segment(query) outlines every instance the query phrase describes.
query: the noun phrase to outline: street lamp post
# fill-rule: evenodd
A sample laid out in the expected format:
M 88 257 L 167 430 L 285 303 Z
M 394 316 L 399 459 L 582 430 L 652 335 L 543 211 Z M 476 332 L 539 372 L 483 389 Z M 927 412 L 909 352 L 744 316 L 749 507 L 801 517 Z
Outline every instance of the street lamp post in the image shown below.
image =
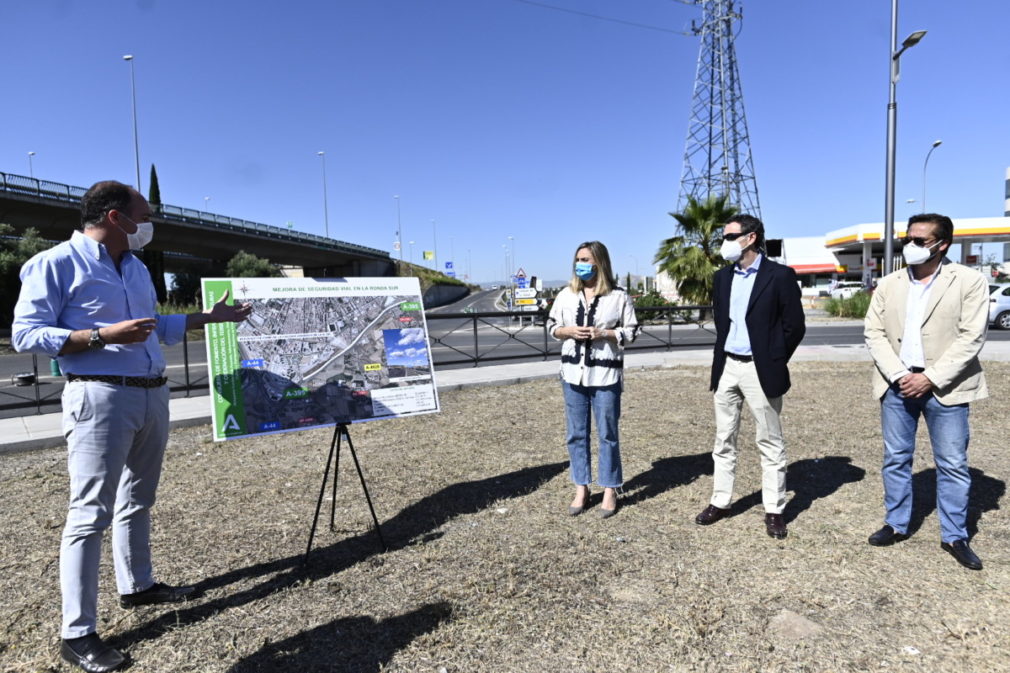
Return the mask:
M 141 183 L 139 157 L 139 142 L 136 103 L 135 71 L 134 70 L 134 57 L 131 53 L 123 56 L 123 60 L 128 61 L 130 65 L 133 128 L 135 156 L 136 186 L 138 192 L 142 190 Z
M 29 169 L 30 177 L 34 179 L 33 166 L 33 158 L 37 153 L 33 151 L 28 151 L 28 157 Z
M 400 262 L 403 263 L 403 255 L 401 235 L 400 201 L 400 195 L 393 195 L 396 205 L 397 220 L 396 239 L 397 247 L 399 251 Z
M 896 138 L 896 122 L 897 118 L 896 87 L 899 76 L 899 60 L 902 53 L 919 42 L 927 31 L 916 31 L 909 35 L 902 44 L 901 49 L 897 49 L 897 30 L 898 0 L 892 0 L 891 25 L 891 38 L 889 68 L 890 72 L 887 126 L 887 144 L 885 200 L 884 255 L 884 276 L 893 271 L 894 241 L 894 209 Z
M 933 142 L 933 143 L 924 160 L 923 173 L 922 200 L 922 207 L 924 214 L 926 211 L 926 171 L 929 159 L 932 153 L 938 146 L 942 144 L 942 140 L 938 139 Z
M 210 196 L 205 196 L 204 199 L 205 204 L 204 211 L 208 212 Z
M 321 159 L 322 171 L 323 195 L 324 207 L 324 225 L 326 237 L 329 238 L 328 223 L 327 183 L 326 179 L 325 156 L 325 151 L 318 151 L 317 154 Z
M 433 236 L 433 269 L 437 271 L 438 269 L 437 241 L 436 219 L 431 219 L 432 228 Z

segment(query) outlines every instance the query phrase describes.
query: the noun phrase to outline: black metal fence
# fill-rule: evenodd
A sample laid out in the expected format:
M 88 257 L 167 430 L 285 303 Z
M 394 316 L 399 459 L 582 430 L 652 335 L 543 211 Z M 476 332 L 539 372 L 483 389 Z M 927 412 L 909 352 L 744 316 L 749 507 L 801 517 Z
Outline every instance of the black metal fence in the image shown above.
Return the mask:
M 537 358 L 545 360 L 560 354 L 560 343 L 550 337 L 547 327 L 546 313 L 539 312 L 526 312 L 426 313 L 429 335 L 435 366 L 470 364 L 477 367 L 487 362 Z M 626 346 L 626 350 L 656 350 L 699 345 L 698 339 L 686 339 L 675 331 L 676 326 L 699 325 L 710 307 L 693 305 L 672 307 L 641 307 L 634 309 L 643 329 L 636 341 Z
M 551 338 L 547 330 L 546 315 L 542 312 L 477 312 L 449 313 L 427 312 L 426 317 L 434 366 L 482 365 L 486 363 L 536 359 L 546 360 L 560 355 L 560 343 Z M 6 416 L 57 412 L 64 380 L 48 357 L 33 355 L 4 355 L 10 381 L 0 381 L 0 414 Z M 715 335 L 701 322 L 711 309 L 706 306 L 679 306 L 675 307 L 638 307 L 636 314 L 643 329 L 635 342 L 626 346 L 627 351 L 709 347 Z M 194 355 L 205 350 L 202 342 L 191 343 L 184 340 L 181 347 L 182 364 L 171 366 L 168 371 L 169 385 L 174 397 L 204 393 L 209 384 L 205 359 Z

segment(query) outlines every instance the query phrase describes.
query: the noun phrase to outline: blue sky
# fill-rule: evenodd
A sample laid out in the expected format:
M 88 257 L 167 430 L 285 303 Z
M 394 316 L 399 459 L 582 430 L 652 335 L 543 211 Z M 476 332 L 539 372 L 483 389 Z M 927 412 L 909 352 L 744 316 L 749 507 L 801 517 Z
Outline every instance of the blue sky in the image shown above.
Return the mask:
M 434 219 L 440 266 L 452 253 L 457 269 L 482 282 L 503 276 L 507 236 L 514 236 L 515 261 L 533 276 L 566 278 L 576 243 L 596 238 L 608 244 L 617 272 L 646 273 L 659 241 L 672 233 L 685 141 L 698 46 L 697 38 L 594 19 L 511 0 L 170 1 L 50 0 L 0 4 L 7 61 L 0 126 L 0 171 L 27 175 L 30 150 L 36 177 L 85 186 L 108 177 L 135 183 L 128 53 L 135 55 L 142 180 L 145 191 L 150 163 L 157 164 L 163 201 L 252 220 L 324 234 L 320 150 L 326 152 L 330 236 L 393 252 L 399 194 L 405 258 L 432 247 Z M 736 44 L 763 215 L 770 236 L 801 236 L 883 219 L 890 1 L 745 0 L 743 28 Z M 930 33 L 903 57 L 899 99 L 896 217 L 904 220 L 921 201 L 923 160 L 935 138 L 944 140 L 929 160 L 927 207 L 959 218 L 1003 215 L 1003 181 L 1010 158 L 1008 71 L 1010 4 L 1002 0 L 903 0 L 898 39 L 919 28 Z M 543 0 L 549 4 L 674 31 L 686 31 L 702 10 L 671 0 Z

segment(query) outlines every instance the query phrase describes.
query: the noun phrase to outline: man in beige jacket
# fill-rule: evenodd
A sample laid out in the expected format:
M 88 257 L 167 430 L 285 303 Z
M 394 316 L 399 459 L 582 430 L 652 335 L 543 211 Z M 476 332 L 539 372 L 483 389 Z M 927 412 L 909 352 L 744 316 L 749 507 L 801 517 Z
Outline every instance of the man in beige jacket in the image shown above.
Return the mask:
M 968 569 L 982 569 L 982 563 L 969 546 L 966 523 L 970 482 L 967 458 L 969 403 L 989 395 L 978 356 L 984 342 L 988 320 L 988 282 L 982 274 L 944 258 L 954 238 L 951 218 L 931 213 L 910 217 L 902 253 L 908 266 L 881 279 L 866 315 L 864 334 L 875 368 L 873 392 L 881 401 L 881 418 L 884 447 L 882 474 L 884 487 L 885 525 L 867 540 L 872 546 L 886 546 L 906 538 L 912 509 L 912 464 L 919 415 L 925 418 L 936 464 L 937 504 L 941 533 L 941 547 Z

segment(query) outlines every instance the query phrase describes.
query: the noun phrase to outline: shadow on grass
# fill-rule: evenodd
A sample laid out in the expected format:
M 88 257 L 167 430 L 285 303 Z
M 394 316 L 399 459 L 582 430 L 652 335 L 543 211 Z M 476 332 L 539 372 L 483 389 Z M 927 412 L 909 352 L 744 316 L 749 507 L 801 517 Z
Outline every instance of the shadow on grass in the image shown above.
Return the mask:
M 621 503 L 622 507 L 636 504 L 657 496 L 672 488 L 692 483 L 701 476 L 713 474 L 713 464 L 710 451 L 697 454 L 664 458 L 653 462 L 650 469 L 637 475 L 625 483 L 623 489 L 626 494 Z
M 122 647 L 139 641 L 155 639 L 168 630 L 200 622 L 223 610 L 246 605 L 307 580 L 312 581 L 330 576 L 372 557 L 371 562 L 381 566 L 382 561 L 373 531 L 370 529 L 327 546 L 314 549 L 309 564 L 303 565 L 303 553 L 252 565 L 206 579 L 197 584 L 197 596 L 245 579 L 270 576 L 250 588 L 187 607 L 166 612 L 147 623 L 109 639 L 113 647 Z M 483 479 L 453 484 L 408 506 L 381 525 L 388 541 L 388 551 L 395 551 L 416 542 L 424 542 L 441 536 L 435 530 L 455 517 L 481 511 L 501 499 L 519 497 L 535 490 L 567 468 L 567 462 L 558 462 L 519 470 Z M 306 534 L 312 511 L 306 511 Z
M 272 673 L 276 671 L 288 671 L 329 673 L 333 672 L 368 673 L 382 670 L 396 652 L 406 646 L 417 637 L 432 631 L 451 617 L 451 608 L 448 603 L 441 602 L 424 606 L 409 613 L 377 621 L 367 616 L 338 619 L 305 631 L 286 639 L 268 644 L 253 654 L 241 660 L 229 669 L 228 673 Z
M 970 540 L 978 532 L 977 525 L 982 513 L 999 509 L 999 501 L 1006 492 L 1006 485 L 1004 481 L 988 476 L 980 470 L 970 467 L 971 484 L 967 517 L 967 531 Z M 928 468 L 913 475 L 912 481 L 913 497 L 913 505 L 908 531 L 909 535 L 915 534 L 921 527 L 925 519 L 936 509 L 936 468 Z
M 852 464 L 852 458 L 845 456 L 828 456 L 820 459 L 803 459 L 789 464 L 787 468 L 786 481 L 787 489 L 793 491 L 793 496 L 787 503 L 783 511 L 783 517 L 786 523 L 791 523 L 801 514 L 810 508 L 815 500 L 826 498 L 838 491 L 843 485 L 860 481 L 865 477 L 865 470 Z M 763 502 L 761 490 L 757 490 L 732 503 L 730 517 L 740 514 L 754 507 L 761 506 Z
M 815 500 L 829 497 L 846 484 L 859 482 L 865 478 L 865 470 L 852 464 L 852 458 L 845 456 L 829 456 L 819 459 L 806 459 L 793 462 L 787 467 L 786 487 L 793 491 L 793 496 L 786 505 L 783 512 L 783 518 L 788 523 L 810 508 Z

